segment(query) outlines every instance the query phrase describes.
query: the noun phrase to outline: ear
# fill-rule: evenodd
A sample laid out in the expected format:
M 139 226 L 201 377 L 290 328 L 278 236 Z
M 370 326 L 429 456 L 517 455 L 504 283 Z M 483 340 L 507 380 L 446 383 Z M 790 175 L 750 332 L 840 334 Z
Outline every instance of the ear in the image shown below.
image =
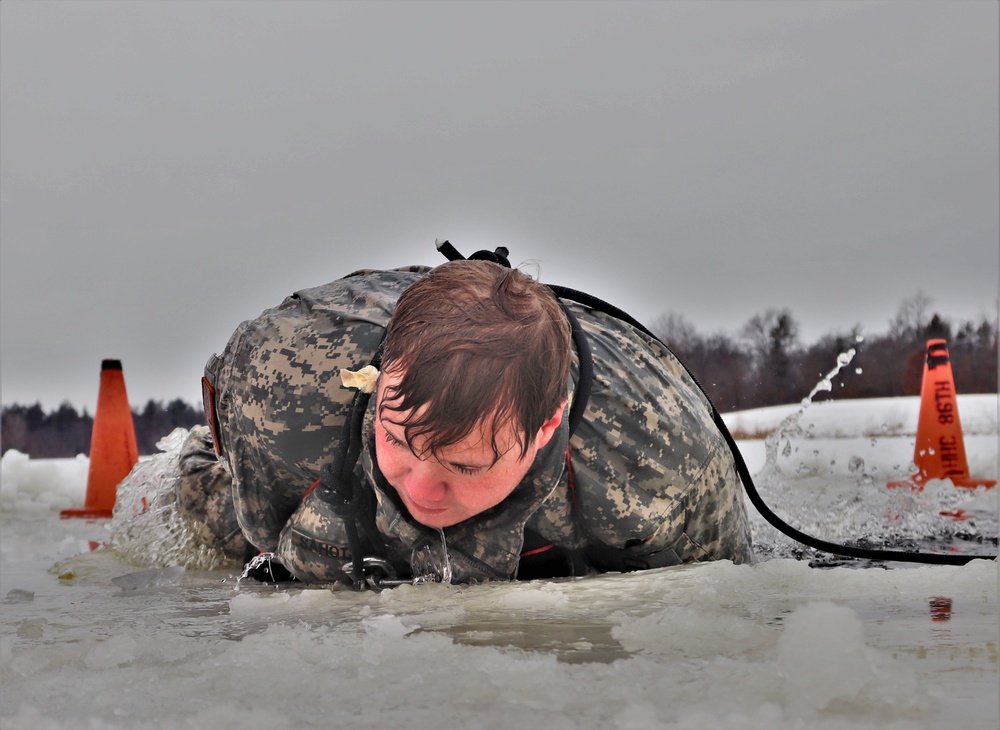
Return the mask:
M 558 428 L 562 421 L 564 411 L 567 404 L 567 400 L 563 400 L 549 419 L 543 423 L 536 435 L 535 441 L 535 445 L 539 451 L 548 443 Z

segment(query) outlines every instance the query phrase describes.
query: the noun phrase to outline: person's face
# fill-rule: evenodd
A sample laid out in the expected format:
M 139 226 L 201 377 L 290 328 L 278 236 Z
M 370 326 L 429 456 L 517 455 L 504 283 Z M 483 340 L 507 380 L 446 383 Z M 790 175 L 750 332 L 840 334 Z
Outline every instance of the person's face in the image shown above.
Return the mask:
M 463 440 L 442 450 L 435 456 L 423 453 L 422 438 L 416 438 L 413 445 L 420 458 L 411 451 L 405 442 L 405 430 L 400 424 L 410 413 L 385 410 L 380 417 L 378 407 L 386 387 L 398 385 L 403 373 L 382 372 L 379 384 L 375 423 L 376 457 L 379 467 L 387 482 L 394 488 L 414 519 L 428 527 L 443 528 L 457 524 L 499 504 L 517 487 L 531 466 L 539 449 L 546 445 L 561 421 L 562 407 L 538 430 L 523 458 L 512 426 L 497 435 L 496 443 L 501 454 L 498 460 L 492 450 L 493 434 L 490 426 L 481 424 Z

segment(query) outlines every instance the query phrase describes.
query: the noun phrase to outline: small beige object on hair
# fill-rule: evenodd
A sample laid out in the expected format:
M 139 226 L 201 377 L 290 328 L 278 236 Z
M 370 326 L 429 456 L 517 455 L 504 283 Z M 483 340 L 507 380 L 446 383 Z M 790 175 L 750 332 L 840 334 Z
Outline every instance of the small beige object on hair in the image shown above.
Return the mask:
M 380 373 L 378 369 L 372 365 L 368 365 L 356 371 L 341 369 L 341 377 L 343 386 L 349 388 L 355 388 L 364 393 L 369 394 L 375 391 L 378 378 Z

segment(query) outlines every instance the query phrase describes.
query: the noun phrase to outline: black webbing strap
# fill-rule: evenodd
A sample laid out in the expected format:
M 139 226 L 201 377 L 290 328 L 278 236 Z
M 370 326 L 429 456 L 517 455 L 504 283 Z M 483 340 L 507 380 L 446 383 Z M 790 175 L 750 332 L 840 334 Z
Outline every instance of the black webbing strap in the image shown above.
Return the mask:
M 560 303 L 570 323 L 573 342 L 577 352 L 579 361 L 579 371 L 577 383 L 568 417 L 570 437 L 575 433 L 589 401 L 594 375 L 593 361 L 590 346 L 577 318 L 565 304 L 561 302 Z
M 352 559 L 352 570 L 351 577 L 355 588 L 359 589 L 365 585 L 364 564 L 365 552 L 357 525 L 363 526 L 369 542 L 374 546 L 381 546 L 384 553 L 384 544 L 374 525 L 374 496 L 369 489 L 364 488 L 354 470 L 361 453 L 363 437 L 363 423 L 370 395 L 359 390 L 354 395 L 347 421 L 342 430 L 343 437 L 332 463 L 321 469 L 319 483 L 315 490 L 317 497 L 327 504 L 344 523 Z M 382 339 L 370 363 L 373 367 L 380 368 L 385 335 Z

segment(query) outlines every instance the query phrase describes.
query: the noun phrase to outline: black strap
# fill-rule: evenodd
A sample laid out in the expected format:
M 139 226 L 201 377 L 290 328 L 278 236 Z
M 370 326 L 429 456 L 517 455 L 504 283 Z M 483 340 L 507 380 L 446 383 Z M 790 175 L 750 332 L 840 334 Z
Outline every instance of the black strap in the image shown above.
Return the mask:
M 491 252 L 487 250 L 479 250 L 471 255 L 467 260 L 483 260 L 492 262 L 508 268 L 512 268 L 509 261 L 509 250 L 505 247 L 500 246 L 495 249 Z M 447 240 L 440 240 L 435 243 L 437 248 L 449 261 L 466 260 L 466 257 L 462 254 Z
M 363 423 L 370 395 L 359 390 L 353 398 L 348 418 L 343 427 L 341 442 L 332 462 L 320 471 L 320 481 L 315 490 L 317 497 L 330 506 L 331 510 L 344 522 L 352 558 L 352 571 L 351 576 L 354 587 L 360 589 L 365 584 L 364 557 L 374 551 L 384 555 L 385 547 L 374 521 L 374 496 L 369 489 L 364 488 L 354 470 L 361 453 L 363 437 Z M 385 335 L 382 339 L 370 363 L 373 367 L 380 368 Z M 363 546 L 358 528 L 359 524 L 364 528 L 369 544 L 368 550 Z
M 579 369 L 578 380 L 568 418 L 569 426 L 569 435 L 572 436 L 581 422 L 590 397 L 594 375 L 593 361 L 590 347 L 586 336 L 576 317 L 564 303 L 560 303 L 570 322 L 572 337 L 579 358 Z

